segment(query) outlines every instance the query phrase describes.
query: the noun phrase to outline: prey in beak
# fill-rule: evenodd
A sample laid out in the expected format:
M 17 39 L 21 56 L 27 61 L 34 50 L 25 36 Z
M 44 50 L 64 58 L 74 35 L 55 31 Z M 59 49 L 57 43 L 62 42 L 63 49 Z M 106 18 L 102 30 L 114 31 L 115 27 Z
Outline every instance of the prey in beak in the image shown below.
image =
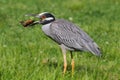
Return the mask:
M 30 20 L 23 21 L 19 22 L 25 27 L 33 25 L 33 24 L 35 21 L 30 19 Z

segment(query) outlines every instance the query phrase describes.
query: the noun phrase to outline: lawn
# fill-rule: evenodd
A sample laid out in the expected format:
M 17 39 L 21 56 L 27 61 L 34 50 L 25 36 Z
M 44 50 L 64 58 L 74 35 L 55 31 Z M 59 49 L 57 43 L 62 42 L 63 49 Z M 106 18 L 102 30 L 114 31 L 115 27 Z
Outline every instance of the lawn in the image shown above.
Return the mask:
M 120 1 L 118 0 L 47 0 L 49 1 L 43 0 L 0 0 L 0 76 L 1 80 L 120 80 L 120 25 Z M 37 25 L 33 27 L 28 28 L 24 28 L 19 22 L 22 20 L 26 19 L 25 14 L 32 13 L 40 13 L 42 12 L 49 12 L 53 13 L 56 17 L 57 18 L 63 18 L 72 22 L 79 26 L 93 38 L 95 42 L 99 45 L 102 52 L 102 57 L 99 57 L 95 56 L 88 52 L 74 52 L 75 66 L 75 72 L 73 78 L 71 75 L 71 63 L 70 65 L 71 60 L 69 52 L 67 52 L 67 56 L 68 66 L 67 73 L 63 76 L 62 72 L 63 70 L 63 57 L 60 49 L 58 45 L 44 34 L 41 29 L 41 25 Z

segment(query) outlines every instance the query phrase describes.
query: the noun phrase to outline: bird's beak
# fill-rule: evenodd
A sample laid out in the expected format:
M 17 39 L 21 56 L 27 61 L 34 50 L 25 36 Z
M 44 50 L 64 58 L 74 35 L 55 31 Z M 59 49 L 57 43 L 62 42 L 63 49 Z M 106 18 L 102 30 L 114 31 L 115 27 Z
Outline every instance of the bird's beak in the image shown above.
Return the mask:
M 38 14 L 27 14 L 24 16 L 28 16 L 37 17 Z
M 46 17 L 40 14 L 27 14 L 24 16 L 28 16 L 40 19 L 39 21 L 41 21 L 46 18 Z
M 37 18 L 41 19 L 41 15 L 39 14 L 27 14 L 24 16 L 28 16 Z

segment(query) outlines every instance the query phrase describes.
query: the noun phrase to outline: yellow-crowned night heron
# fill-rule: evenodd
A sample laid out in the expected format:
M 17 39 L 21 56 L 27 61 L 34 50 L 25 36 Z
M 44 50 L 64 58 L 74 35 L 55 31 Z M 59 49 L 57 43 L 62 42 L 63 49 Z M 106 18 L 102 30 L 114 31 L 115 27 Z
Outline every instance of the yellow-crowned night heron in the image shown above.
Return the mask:
M 38 18 L 41 20 L 35 21 L 29 25 L 41 24 L 43 25 L 42 28 L 43 32 L 53 40 L 59 44 L 62 50 L 64 62 L 64 68 L 63 73 L 67 72 L 66 71 L 67 66 L 66 55 L 66 50 L 69 50 L 71 54 L 72 62 L 71 60 L 72 70 L 72 74 L 74 71 L 74 62 L 72 52 L 75 51 L 88 51 L 94 54 L 95 55 L 100 56 L 101 54 L 101 53 L 97 44 L 82 30 L 77 26 L 74 24 L 63 19 L 55 19 L 55 18 L 52 14 L 47 12 L 42 12 L 44 13 L 36 14 L 30 14 L 27 16 L 33 16 Z

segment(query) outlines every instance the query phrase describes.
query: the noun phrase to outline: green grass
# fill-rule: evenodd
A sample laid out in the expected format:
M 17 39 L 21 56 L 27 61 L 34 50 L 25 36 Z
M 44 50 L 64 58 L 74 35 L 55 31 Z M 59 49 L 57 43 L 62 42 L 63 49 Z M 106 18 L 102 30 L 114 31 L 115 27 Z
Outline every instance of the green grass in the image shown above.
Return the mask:
M 63 0 L 47 0 L 49 1 L 41 0 L 0 0 L 0 76 L 1 80 L 119 80 L 120 78 L 120 1 L 118 0 Z M 71 62 L 69 51 L 67 55 L 68 67 L 67 72 L 64 76 L 62 75 L 63 65 L 63 59 L 62 54 L 58 45 L 46 36 L 44 34 L 41 29 L 41 25 L 37 25 L 32 28 L 25 28 L 21 25 L 18 22 L 25 19 L 24 15 L 30 13 L 40 13 L 45 11 L 50 12 L 54 14 L 58 18 L 63 18 L 69 20 L 72 18 L 72 22 L 76 24 L 77 25 L 81 26 L 81 28 L 89 34 L 100 47 L 102 51 L 102 56 L 103 57 L 99 58 L 89 53 L 83 52 L 76 52 L 74 53 L 75 65 L 75 73 L 73 77 L 71 77 L 71 69 L 70 60 Z

